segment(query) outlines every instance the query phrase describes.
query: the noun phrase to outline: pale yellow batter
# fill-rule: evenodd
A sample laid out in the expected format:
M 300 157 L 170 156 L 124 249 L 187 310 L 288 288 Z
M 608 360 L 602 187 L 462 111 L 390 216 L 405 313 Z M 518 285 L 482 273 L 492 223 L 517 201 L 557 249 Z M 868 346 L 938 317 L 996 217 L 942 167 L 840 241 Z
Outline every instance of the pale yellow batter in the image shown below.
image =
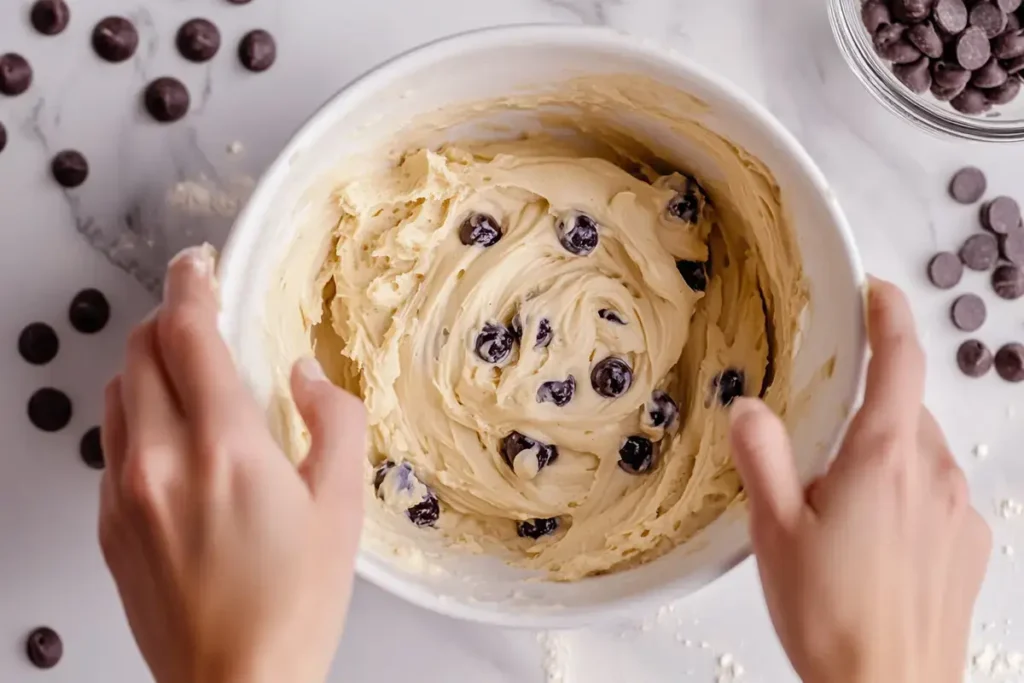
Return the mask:
M 713 177 L 697 177 L 706 192 L 684 220 L 667 208 L 687 191 L 686 159 L 673 159 L 649 141 L 634 139 L 613 121 L 630 106 L 652 117 L 678 116 L 672 106 L 698 113 L 700 104 L 654 83 L 610 77 L 568 83 L 561 96 L 480 104 L 477 112 L 493 106 L 537 111 L 560 135 L 534 135 L 499 143 L 462 142 L 433 149 L 411 148 L 378 168 L 339 171 L 327 206 L 302 231 L 269 301 L 272 347 L 280 351 L 277 428 L 291 455 L 303 453 L 307 437 L 287 395 L 287 367 L 296 356 L 314 351 L 335 381 L 363 396 L 372 432 L 367 475 L 370 535 L 385 529 L 402 543 L 416 544 L 429 537 L 543 571 L 554 580 L 572 580 L 650 560 L 692 537 L 741 495 L 740 481 L 729 460 L 720 373 L 738 371 L 745 395 L 762 396 L 779 412 L 785 412 L 797 318 L 806 302 L 799 257 L 773 178 L 760 162 L 687 117 L 671 123 L 717 165 Z M 625 361 L 632 375 L 628 390 L 613 399 L 602 395 L 591 379 L 596 364 L 611 356 Z M 598 244 L 587 256 L 570 252 L 559 239 L 560 222 L 571 227 L 581 213 L 597 224 Z M 649 440 L 654 454 L 640 474 L 620 466 L 620 450 L 628 436 Z M 501 235 L 486 246 L 459 238 L 468 217 L 492 217 Z M 504 354 L 478 342 L 487 324 L 521 333 Z M 656 391 L 664 391 L 680 410 L 667 429 L 650 413 Z M 708 262 L 706 291 L 684 279 L 676 261 Z M 544 383 L 572 378 L 574 392 L 562 406 L 539 391 Z M 511 458 L 503 458 L 503 442 L 515 432 L 534 440 Z M 543 113 L 554 100 L 558 112 Z

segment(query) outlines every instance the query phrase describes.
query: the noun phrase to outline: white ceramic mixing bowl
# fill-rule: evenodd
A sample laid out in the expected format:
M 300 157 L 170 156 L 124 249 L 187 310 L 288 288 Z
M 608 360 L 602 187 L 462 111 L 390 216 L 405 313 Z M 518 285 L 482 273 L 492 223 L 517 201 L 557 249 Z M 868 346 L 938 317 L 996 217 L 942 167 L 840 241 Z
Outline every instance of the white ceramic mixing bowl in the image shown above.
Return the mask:
M 306 206 L 302 194 L 347 156 L 378 148 L 416 116 L 459 103 L 505 96 L 579 76 L 603 74 L 638 74 L 694 95 L 708 105 L 707 112 L 693 116 L 762 160 L 775 176 L 797 236 L 810 288 L 811 305 L 803 322 L 802 341 L 795 361 L 794 397 L 810 385 L 815 391 L 790 426 L 802 476 L 809 479 L 829 461 L 857 402 L 864 373 L 866 345 L 863 305 L 864 276 L 847 223 L 822 174 L 797 142 L 763 107 L 716 75 L 666 51 L 605 30 L 562 26 L 519 26 L 471 32 L 426 45 L 386 63 L 347 86 L 307 122 L 265 174 L 235 226 L 219 264 L 223 302 L 222 330 L 255 394 L 264 402 L 270 397 L 271 379 L 264 334 L 275 323 L 264 319 L 264 302 Z M 745 505 L 734 507 L 690 541 L 655 561 L 630 570 L 571 583 L 537 581 L 493 558 L 453 554 L 441 563 L 458 571 L 412 572 L 364 548 L 358 560 L 358 575 L 411 602 L 446 615 L 508 626 L 558 627 L 579 625 L 628 610 L 651 608 L 692 592 L 722 575 L 750 554 Z M 629 122 L 685 155 L 688 141 L 672 138 L 662 123 L 639 119 Z M 696 157 L 692 165 L 697 177 L 716 177 L 712 162 Z M 831 358 L 835 363 L 829 378 L 820 380 Z M 438 131 L 438 144 L 454 132 Z

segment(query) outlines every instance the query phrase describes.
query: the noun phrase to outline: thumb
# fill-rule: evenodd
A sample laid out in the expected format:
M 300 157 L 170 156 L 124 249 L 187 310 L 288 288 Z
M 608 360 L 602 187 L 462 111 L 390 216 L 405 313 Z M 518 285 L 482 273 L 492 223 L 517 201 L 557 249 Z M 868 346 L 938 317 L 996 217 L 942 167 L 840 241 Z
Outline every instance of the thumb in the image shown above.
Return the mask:
M 730 436 L 733 460 L 742 479 L 750 501 L 753 518 L 756 523 L 791 528 L 798 520 L 805 504 L 804 492 L 797 473 L 788 434 L 782 421 L 761 401 L 754 399 L 736 399 L 730 413 Z
M 363 483 L 363 466 L 366 455 L 367 432 L 365 408 L 361 400 L 331 383 L 316 358 L 308 357 L 295 362 L 291 377 L 291 389 L 297 408 L 312 436 L 309 453 L 298 469 L 314 499 L 332 506 L 338 504 L 348 506 L 361 502 Z

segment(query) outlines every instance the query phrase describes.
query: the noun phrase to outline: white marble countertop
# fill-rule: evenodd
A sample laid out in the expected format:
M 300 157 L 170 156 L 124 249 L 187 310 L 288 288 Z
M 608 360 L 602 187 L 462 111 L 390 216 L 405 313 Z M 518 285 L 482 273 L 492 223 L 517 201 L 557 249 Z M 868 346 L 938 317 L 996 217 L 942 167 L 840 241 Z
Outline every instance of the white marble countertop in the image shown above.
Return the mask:
M 997 546 L 977 614 L 972 649 L 1024 650 L 1024 587 L 1018 565 L 1002 548 L 1024 545 L 1024 520 L 999 517 L 996 503 L 1015 494 L 1024 499 L 1024 388 L 989 377 L 971 382 L 959 375 L 952 357 L 962 338 L 948 322 L 947 309 L 954 295 L 928 287 L 923 267 L 935 250 L 955 248 L 975 228 L 974 210 L 957 206 L 944 195 L 951 172 L 968 161 L 987 171 L 992 191 L 1024 196 L 1020 181 L 1024 147 L 991 147 L 933 139 L 888 115 L 855 81 L 832 42 L 822 0 L 462 0 L 343 2 L 332 0 L 260 0 L 238 7 L 221 0 L 72 0 L 72 25 L 56 39 L 38 36 L 27 25 L 29 0 L 5 0 L 0 8 L 0 52 L 22 52 L 35 67 L 35 85 L 21 98 L 0 98 L 0 116 L 11 138 L 0 158 L 0 332 L 2 454 L 0 458 L 0 681 L 105 681 L 113 683 L 148 680 L 94 541 L 98 475 L 78 461 L 77 440 L 100 418 L 100 387 L 119 365 L 123 335 L 155 302 L 139 280 L 152 287 L 167 256 L 205 234 L 223 240 L 235 196 L 219 197 L 212 211 L 167 200 L 177 182 L 188 181 L 240 188 L 270 162 L 294 129 L 327 97 L 363 70 L 418 43 L 467 29 L 505 23 L 538 22 L 601 23 L 664 43 L 731 78 L 768 106 L 799 138 L 828 176 L 847 211 L 868 269 L 901 285 L 911 294 L 930 358 L 928 397 L 971 481 L 976 501 L 993 525 Z M 728 652 L 744 667 L 743 681 L 794 680 L 767 618 L 750 560 L 721 581 L 679 605 L 617 625 L 541 638 L 531 632 L 479 627 L 424 613 L 360 581 L 332 681 L 635 683 L 716 680 L 716 658 Z M 147 121 L 138 96 L 147 80 L 167 73 L 185 80 L 193 94 L 193 111 L 187 120 L 166 128 Z M 90 52 L 89 35 L 96 20 L 115 13 L 133 17 L 143 37 L 137 57 L 122 66 L 102 63 Z M 209 66 L 186 63 L 174 51 L 173 36 L 179 24 L 196 15 L 217 22 L 225 39 L 221 54 Z M 41 434 L 26 421 L 25 405 L 32 390 L 45 384 L 63 388 L 75 403 L 71 426 L 56 434 Z M 66 307 L 77 289 L 95 285 L 108 294 L 114 309 L 112 324 L 93 338 L 75 334 L 67 323 Z M 970 274 L 962 287 L 985 295 L 991 314 L 982 336 L 993 346 L 1024 337 L 1024 304 L 995 301 L 983 276 Z M 18 357 L 15 341 L 22 326 L 37 319 L 54 324 L 63 342 L 56 362 L 31 368 Z M 232 55 L 240 35 L 254 27 L 268 28 L 278 38 L 279 62 L 262 76 L 245 73 Z M 23 656 L 23 638 L 32 627 L 48 623 L 65 637 L 65 659 L 46 674 L 32 669 Z M 81 189 L 63 193 L 48 175 L 53 152 L 70 147 L 86 153 L 92 174 Z M 971 456 L 978 443 L 988 445 L 988 458 Z M 245 151 L 227 152 L 236 140 Z

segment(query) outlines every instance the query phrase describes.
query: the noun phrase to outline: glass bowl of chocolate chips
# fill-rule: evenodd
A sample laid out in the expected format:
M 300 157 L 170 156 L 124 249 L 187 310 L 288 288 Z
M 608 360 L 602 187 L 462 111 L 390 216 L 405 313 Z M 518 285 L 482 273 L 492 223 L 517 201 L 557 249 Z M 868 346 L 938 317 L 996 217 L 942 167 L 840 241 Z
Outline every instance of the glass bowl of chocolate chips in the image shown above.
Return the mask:
M 881 103 L 898 115 L 934 133 L 979 141 L 1000 142 L 1024 141 L 1024 7 L 1024 0 L 830 0 L 830 18 L 839 46 L 854 72 Z

